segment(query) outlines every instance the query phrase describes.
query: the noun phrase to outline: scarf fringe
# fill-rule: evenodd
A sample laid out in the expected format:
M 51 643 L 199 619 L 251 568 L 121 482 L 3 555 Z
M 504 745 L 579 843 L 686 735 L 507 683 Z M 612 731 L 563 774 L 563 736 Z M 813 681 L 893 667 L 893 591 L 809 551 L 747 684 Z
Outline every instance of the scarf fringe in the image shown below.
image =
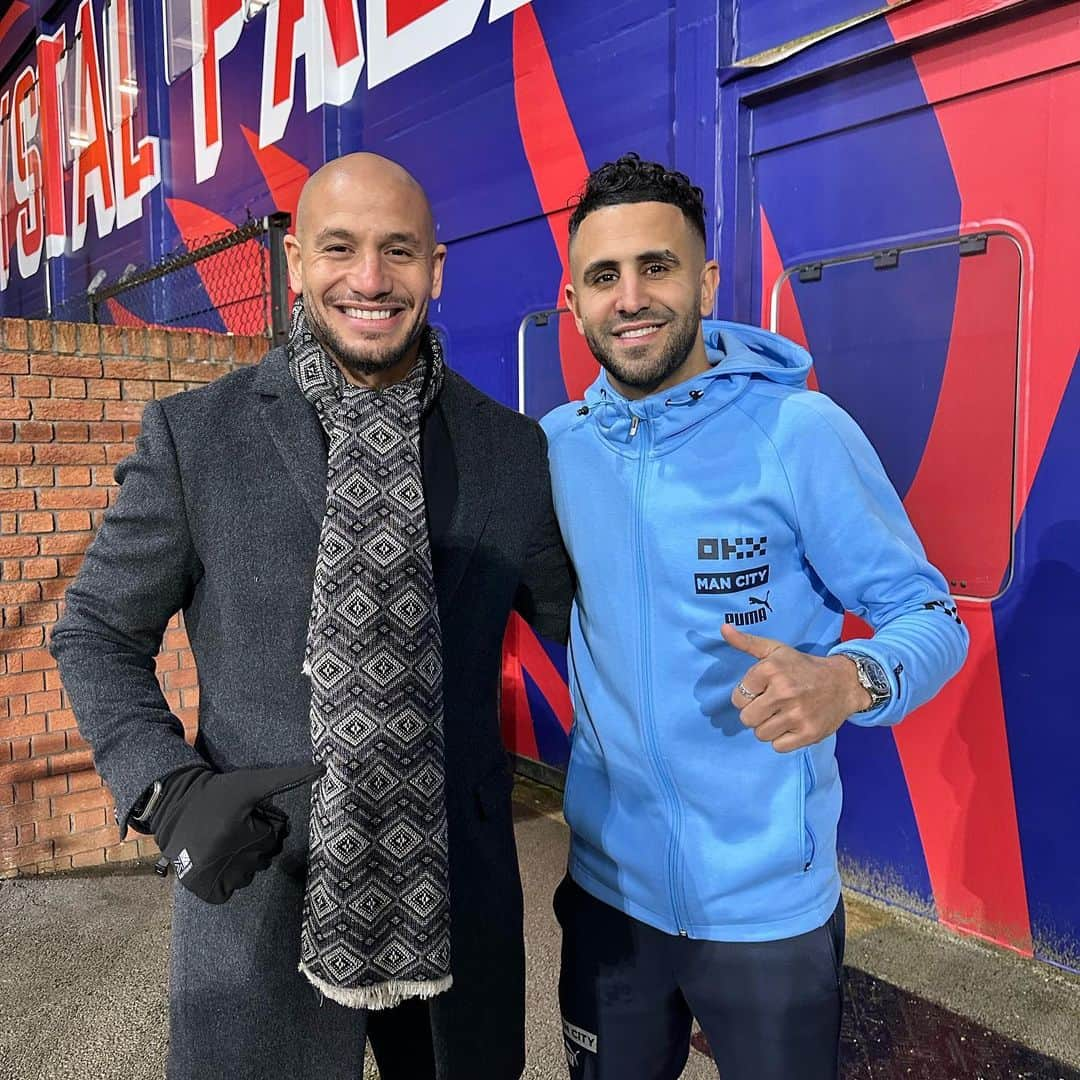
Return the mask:
M 415 998 L 423 1000 L 432 998 L 450 989 L 453 982 L 451 974 L 439 980 L 412 981 L 396 980 L 364 987 L 352 988 L 336 986 L 316 976 L 301 962 L 297 968 L 322 995 L 346 1007 L 376 1011 L 395 1007 L 405 1000 Z

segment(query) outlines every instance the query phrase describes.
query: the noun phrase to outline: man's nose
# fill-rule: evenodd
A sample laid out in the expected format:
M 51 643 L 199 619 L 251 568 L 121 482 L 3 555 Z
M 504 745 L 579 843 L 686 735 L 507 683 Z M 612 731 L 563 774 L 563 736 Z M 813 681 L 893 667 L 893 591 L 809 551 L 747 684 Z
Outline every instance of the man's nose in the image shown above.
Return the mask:
M 616 299 L 616 311 L 623 316 L 633 315 L 647 308 L 650 302 L 644 284 L 637 275 L 626 275 L 620 279 Z
M 384 295 L 392 290 L 392 283 L 389 277 L 385 263 L 379 252 L 359 253 L 351 263 L 345 282 L 353 292 L 366 298 L 376 298 Z

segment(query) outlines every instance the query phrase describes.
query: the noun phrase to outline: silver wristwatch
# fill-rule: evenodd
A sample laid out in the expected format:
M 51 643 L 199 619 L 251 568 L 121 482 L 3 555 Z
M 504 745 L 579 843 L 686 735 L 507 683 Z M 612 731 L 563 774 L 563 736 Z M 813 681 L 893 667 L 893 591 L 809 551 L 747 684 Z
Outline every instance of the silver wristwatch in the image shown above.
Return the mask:
M 855 664 L 859 684 L 870 694 L 871 704 L 858 712 L 869 712 L 888 702 L 892 696 L 892 689 L 887 675 L 881 664 L 871 657 L 861 653 L 844 651 L 834 654 L 845 656 Z
M 162 794 L 163 785 L 161 779 L 155 781 L 153 785 L 133 808 L 129 816 L 129 822 L 137 826 L 148 827 Z

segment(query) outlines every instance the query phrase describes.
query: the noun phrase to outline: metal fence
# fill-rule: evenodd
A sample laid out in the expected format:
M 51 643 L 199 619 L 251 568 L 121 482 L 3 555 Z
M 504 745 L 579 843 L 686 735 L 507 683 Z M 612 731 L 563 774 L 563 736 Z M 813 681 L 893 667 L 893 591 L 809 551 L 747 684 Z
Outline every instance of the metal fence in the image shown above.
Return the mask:
M 54 306 L 49 316 L 54 320 L 116 324 L 125 326 L 196 327 L 249 335 L 262 335 L 281 345 L 288 333 L 288 294 L 283 238 L 292 218 L 286 213 L 276 213 L 263 218 L 254 218 L 230 231 L 204 238 L 196 247 L 166 256 L 158 265 L 140 271 L 130 268 L 116 283 L 97 285 Z

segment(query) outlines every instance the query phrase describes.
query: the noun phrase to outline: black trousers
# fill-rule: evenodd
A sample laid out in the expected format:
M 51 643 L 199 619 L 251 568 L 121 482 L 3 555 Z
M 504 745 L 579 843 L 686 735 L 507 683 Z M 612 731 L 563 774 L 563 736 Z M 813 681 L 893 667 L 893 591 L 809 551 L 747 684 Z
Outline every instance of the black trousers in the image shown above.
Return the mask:
M 646 925 L 589 895 L 567 876 L 556 891 L 554 909 L 564 932 L 559 992 L 566 1055 L 572 1080 L 676 1080 L 688 1060 L 692 1021 L 696 1017 L 711 1046 L 722 1080 L 836 1080 L 842 1000 L 841 979 L 844 943 L 844 915 L 842 899 L 825 926 L 793 938 L 764 942 L 718 942 L 672 936 Z
M 429 1007 L 427 1001 L 411 999 L 392 1009 L 369 1011 L 367 1017 L 367 1039 L 374 1056 L 382 1080 L 434 1080 L 436 1076 Z

